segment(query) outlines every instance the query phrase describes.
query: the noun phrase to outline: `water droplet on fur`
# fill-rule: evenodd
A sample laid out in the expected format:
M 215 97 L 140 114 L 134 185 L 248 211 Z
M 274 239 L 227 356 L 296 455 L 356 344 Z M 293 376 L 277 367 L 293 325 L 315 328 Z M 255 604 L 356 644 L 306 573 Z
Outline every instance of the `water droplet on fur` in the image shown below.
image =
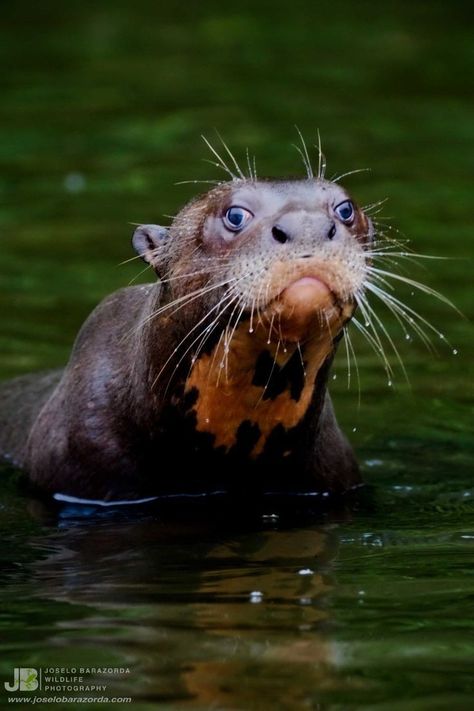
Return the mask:
M 453 349 L 452 351 L 453 355 L 457 355 L 458 354 L 458 350 L 457 349 Z

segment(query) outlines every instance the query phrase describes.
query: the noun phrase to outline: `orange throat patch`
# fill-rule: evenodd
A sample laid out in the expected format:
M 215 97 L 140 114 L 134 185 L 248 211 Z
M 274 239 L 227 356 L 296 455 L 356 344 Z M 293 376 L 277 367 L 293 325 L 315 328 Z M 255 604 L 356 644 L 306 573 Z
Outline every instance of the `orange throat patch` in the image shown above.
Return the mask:
M 273 341 L 269 340 L 269 328 L 260 321 L 252 333 L 249 329 L 249 322 L 243 322 L 237 327 L 228 344 L 225 332 L 211 353 L 202 354 L 195 361 L 186 382 L 185 392 L 194 391 L 196 398 L 193 408 L 196 419 L 196 430 L 214 435 L 214 447 L 223 447 L 228 451 L 236 444 L 239 427 L 245 423 L 253 428 L 256 433 L 255 440 L 250 456 L 255 457 L 262 453 L 268 438 L 275 428 L 279 425 L 286 429 L 294 428 L 303 418 L 311 402 L 318 372 L 334 350 L 334 339 L 346 318 L 339 312 L 337 318 L 327 319 L 323 329 L 319 314 L 319 327 L 315 335 L 301 345 L 298 341 L 289 340 L 281 341 L 276 333 L 272 333 Z

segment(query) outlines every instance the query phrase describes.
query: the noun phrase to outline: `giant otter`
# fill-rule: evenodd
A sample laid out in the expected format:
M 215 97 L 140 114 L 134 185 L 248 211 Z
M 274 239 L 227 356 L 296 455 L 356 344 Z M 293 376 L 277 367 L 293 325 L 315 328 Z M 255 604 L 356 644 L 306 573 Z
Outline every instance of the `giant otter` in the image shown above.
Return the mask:
M 304 180 L 260 180 L 238 176 L 188 203 L 179 213 L 168 230 L 155 225 L 138 226 L 133 237 L 134 248 L 159 276 L 156 283 L 122 289 L 107 297 L 89 316 L 78 335 L 68 364 L 62 372 L 19 377 L 0 388 L 0 451 L 27 472 L 31 481 L 50 494 L 108 501 L 133 500 L 164 494 L 207 492 L 217 490 L 246 492 L 276 490 L 341 493 L 361 483 L 354 453 L 338 426 L 325 384 L 337 345 L 363 291 L 373 233 L 370 220 L 339 184 L 310 176 Z

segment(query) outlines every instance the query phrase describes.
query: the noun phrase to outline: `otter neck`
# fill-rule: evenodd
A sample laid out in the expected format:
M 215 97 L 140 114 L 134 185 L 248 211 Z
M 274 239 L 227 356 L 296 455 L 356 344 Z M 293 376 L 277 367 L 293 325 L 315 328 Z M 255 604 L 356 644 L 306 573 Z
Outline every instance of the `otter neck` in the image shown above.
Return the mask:
M 274 333 L 270 339 L 268 328 L 259 323 L 252 333 L 248 321 L 240 323 L 232 335 L 224 333 L 212 350 L 195 358 L 185 384 L 185 390 L 193 403 L 192 409 L 196 420 L 196 430 L 214 435 L 214 447 L 224 447 L 228 452 L 236 443 L 240 427 L 252 428 L 254 443 L 250 456 L 256 457 L 264 451 L 266 442 L 276 428 L 289 430 L 295 427 L 302 421 L 315 397 L 315 388 L 318 388 L 318 404 L 323 405 L 327 367 L 323 367 L 331 360 L 335 349 L 334 340 L 326 330 L 322 330 L 303 344 L 295 342 L 282 343 Z

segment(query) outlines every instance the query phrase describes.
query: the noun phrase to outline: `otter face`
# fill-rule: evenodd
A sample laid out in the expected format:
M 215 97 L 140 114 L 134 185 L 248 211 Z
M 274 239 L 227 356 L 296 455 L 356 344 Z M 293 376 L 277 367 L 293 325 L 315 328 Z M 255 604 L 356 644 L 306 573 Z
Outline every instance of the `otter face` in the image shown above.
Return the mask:
M 298 181 L 265 182 L 261 181 L 235 181 L 212 190 L 206 197 L 207 207 L 194 246 L 204 260 L 214 260 L 214 272 L 209 275 L 210 281 L 228 283 L 219 293 L 220 299 L 227 291 L 245 312 L 254 312 L 265 321 L 275 320 L 285 340 L 299 340 L 313 329 L 315 321 L 325 324 L 334 332 L 349 319 L 355 309 L 356 295 L 362 290 L 366 273 L 365 248 L 371 243 L 373 231 L 369 220 L 339 185 L 320 179 Z M 179 240 L 180 215 L 172 230 Z M 184 223 L 190 219 L 186 207 L 182 215 Z
M 284 340 L 300 340 L 313 331 L 316 322 L 337 333 L 354 312 L 357 294 L 362 290 L 366 273 L 365 248 L 371 243 L 373 230 L 370 221 L 339 185 L 320 179 L 269 181 L 237 180 L 219 185 L 187 206 L 177 215 L 167 236 L 148 225 L 137 229 L 134 239 L 135 247 L 161 276 L 169 277 L 173 295 L 179 296 L 205 285 L 208 290 L 207 303 L 212 306 L 221 302 L 229 308 L 238 308 L 244 314 L 255 314 L 262 323 L 275 322 Z

